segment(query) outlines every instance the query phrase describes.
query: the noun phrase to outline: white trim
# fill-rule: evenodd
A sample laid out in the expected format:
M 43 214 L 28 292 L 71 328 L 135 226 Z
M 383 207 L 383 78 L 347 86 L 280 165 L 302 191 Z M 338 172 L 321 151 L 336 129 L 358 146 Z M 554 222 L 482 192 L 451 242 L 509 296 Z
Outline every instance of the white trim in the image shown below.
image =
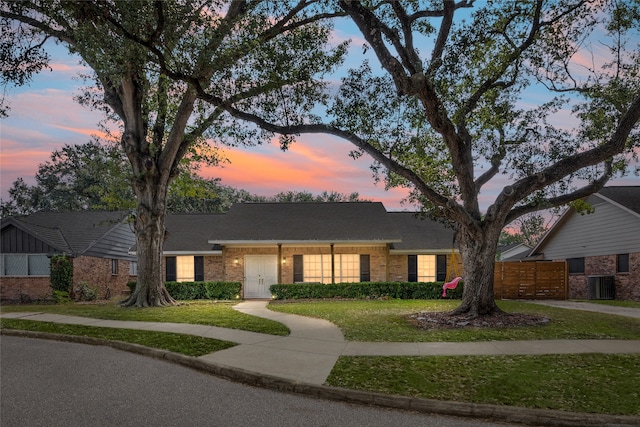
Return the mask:
M 220 251 L 163 251 L 162 256 L 170 256 L 177 255 L 175 256 L 190 255 L 206 255 L 221 256 L 223 251 L 219 250 Z M 129 251 L 128 254 L 130 255 L 137 256 L 137 251 Z
M 389 253 L 392 255 L 430 255 L 451 254 L 453 250 L 449 249 L 390 249 Z M 460 254 L 460 251 L 458 249 L 454 249 L 454 254 Z
M 596 193 L 595 196 L 599 197 L 604 201 L 609 203 L 639 218 L 640 218 L 640 213 L 634 211 L 614 201 L 599 193 Z
M 233 247 L 241 246 L 245 247 L 274 246 L 280 245 L 285 246 L 311 246 L 330 245 L 355 246 L 381 246 L 392 243 L 399 243 L 402 241 L 398 239 L 399 240 L 377 240 L 367 241 L 333 240 L 231 240 L 227 241 L 213 240 L 208 241 L 209 244 L 218 244 L 222 246 Z

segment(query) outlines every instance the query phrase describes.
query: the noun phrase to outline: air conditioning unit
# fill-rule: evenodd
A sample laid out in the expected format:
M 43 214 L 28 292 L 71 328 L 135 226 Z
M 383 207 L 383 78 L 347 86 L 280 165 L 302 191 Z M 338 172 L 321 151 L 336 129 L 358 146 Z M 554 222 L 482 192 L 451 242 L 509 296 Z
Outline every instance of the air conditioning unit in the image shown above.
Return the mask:
M 615 276 L 588 276 L 588 285 L 589 299 L 600 300 L 615 299 Z

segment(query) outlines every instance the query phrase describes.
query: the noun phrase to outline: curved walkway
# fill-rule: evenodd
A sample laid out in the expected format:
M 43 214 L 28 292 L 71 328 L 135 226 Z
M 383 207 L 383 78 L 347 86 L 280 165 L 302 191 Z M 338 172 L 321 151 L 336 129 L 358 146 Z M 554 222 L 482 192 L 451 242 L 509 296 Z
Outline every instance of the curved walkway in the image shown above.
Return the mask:
M 640 340 L 541 340 L 519 341 L 451 342 L 346 342 L 340 329 L 329 321 L 271 311 L 267 307 L 268 301 L 251 300 L 239 303 L 233 308 L 244 313 L 284 323 L 291 330 L 290 335 L 285 337 L 211 326 L 176 323 L 144 322 L 104 320 L 44 313 L 6 313 L 1 317 L 103 327 L 150 330 L 188 334 L 234 342 L 238 346 L 199 357 L 202 362 L 308 384 L 324 384 L 339 356 L 407 356 L 460 355 L 526 355 L 582 353 L 640 353 Z M 640 316 L 640 309 L 626 309 L 611 313 L 616 307 L 585 303 L 576 303 L 565 301 L 562 308 L 585 309 L 635 317 Z

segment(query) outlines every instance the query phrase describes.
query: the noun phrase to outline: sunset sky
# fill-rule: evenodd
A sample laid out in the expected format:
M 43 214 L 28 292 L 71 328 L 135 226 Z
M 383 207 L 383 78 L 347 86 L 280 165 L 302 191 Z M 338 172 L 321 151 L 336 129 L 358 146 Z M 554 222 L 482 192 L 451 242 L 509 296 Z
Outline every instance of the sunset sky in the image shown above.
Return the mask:
M 78 94 L 81 83 L 75 75 L 84 70 L 76 58 L 68 56 L 63 46 L 54 46 L 51 65 L 54 71 L 43 71 L 29 86 L 10 89 L 7 95 L 11 108 L 9 118 L 0 120 L 0 198 L 7 200 L 9 187 L 19 176 L 32 185 L 39 164 L 48 161 L 51 152 L 66 144 L 80 144 L 88 142 L 91 134 L 98 134 L 97 124 L 102 118 L 101 114 L 82 107 L 73 100 L 73 95 Z M 361 198 L 383 202 L 388 210 L 415 209 L 399 202 L 406 197 L 406 191 L 401 189 L 385 191 L 383 183 L 375 184 L 369 169 L 371 159 L 366 155 L 355 161 L 347 155 L 352 147 L 348 142 L 325 135 L 305 135 L 285 153 L 276 144 L 245 148 L 230 148 L 225 151 L 231 163 L 220 167 L 205 168 L 198 173 L 203 176 L 221 179 L 222 184 L 265 196 L 287 191 L 306 191 L 316 194 L 326 190 L 348 194 L 358 192 Z M 344 25 L 335 34 L 336 39 L 352 38 L 353 61 L 359 61 L 362 53 L 362 41 L 351 27 Z M 486 207 L 506 182 L 502 179 L 496 179 L 492 186 L 481 193 L 481 202 Z M 640 185 L 640 177 L 632 174 L 626 178 L 613 181 L 609 185 Z M 638 167 L 636 162 L 632 170 Z

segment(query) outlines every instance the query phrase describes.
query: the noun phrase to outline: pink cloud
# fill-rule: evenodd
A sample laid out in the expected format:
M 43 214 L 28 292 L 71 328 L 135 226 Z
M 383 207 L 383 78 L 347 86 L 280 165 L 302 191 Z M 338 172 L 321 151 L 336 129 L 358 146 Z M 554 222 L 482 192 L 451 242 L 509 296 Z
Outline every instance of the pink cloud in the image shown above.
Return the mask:
M 213 178 L 221 178 L 223 184 L 265 196 L 272 196 L 280 192 L 293 191 L 306 191 L 316 194 L 325 191 L 334 191 L 345 194 L 358 193 L 362 199 L 382 201 L 387 209 L 402 209 L 401 202 L 408 194 L 406 189 L 392 189 L 385 192 L 383 184 L 375 185 L 369 167 L 371 159 L 364 157 L 357 160 L 348 157 L 348 153 L 352 148 L 350 144 L 324 135 L 307 135 L 291 146 L 288 151 L 282 152 L 276 144 L 261 147 L 229 149 L 226 153 L 231 163 L 221 167 L 209 167 L 202 170 L 202 175 Z

